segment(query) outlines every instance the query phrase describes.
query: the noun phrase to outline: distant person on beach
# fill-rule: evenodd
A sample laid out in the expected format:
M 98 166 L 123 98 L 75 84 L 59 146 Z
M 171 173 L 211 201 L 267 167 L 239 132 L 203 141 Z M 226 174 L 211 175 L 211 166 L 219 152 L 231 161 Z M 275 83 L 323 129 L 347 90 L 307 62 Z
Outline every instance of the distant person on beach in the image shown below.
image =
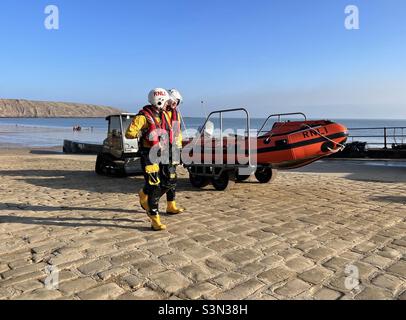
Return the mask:
M 165 230 L 166 226 L 161 223 L 159 212 L 159 201 L 161 194 L 160 168 L 159 163 L 152 163 L 150 157 L 150 152 L 152 148 L 160 144 L 159 136 L 155 130 L 162 129 L 162 113 L 168 106 L 170 102 L 170 95 L 165 89 L 157 88 L 150 91 L 148 98 L 150 104 L 141 109 L 128 128 L 125 135 L 127 139 L 135 139 L 139 137 L 139 146 L 141 157 L 141 164 L 144 174 L 144 187 L 139 192 L 140 205 L 146 212 L 151 221 L 151 228 L 155 231 Z

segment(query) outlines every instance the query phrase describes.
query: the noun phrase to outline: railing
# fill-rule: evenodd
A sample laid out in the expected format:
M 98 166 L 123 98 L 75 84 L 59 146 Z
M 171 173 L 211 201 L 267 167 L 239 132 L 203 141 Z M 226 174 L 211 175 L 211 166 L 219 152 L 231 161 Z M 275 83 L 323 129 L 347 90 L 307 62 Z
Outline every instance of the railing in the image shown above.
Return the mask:
M 388 149 L 388 145 L 398 145 L 406 143 L 406 127 L 377 127 L 375 128 L 349 128 L 349 133 L 350 133 L 348 142 L 360 141 L 361 142 L 366 142 L 370 145 L 375 146 L 383 146 L 384 149 Z M 367 133 L 363 135 L 362 131 Z
M 246 129 L 245 134 L 246 132 L 248 140 L 247 138 L 248 147 L 247 145 L 248 155 L 248 166 L 251 167 L 251 146 L 250 131 L 251 133 L 250 126 L 250 115 L 248 111 L 244 108 L 233 108 L 235 109 L 230 109 L 218 110 L 211 112 L 207 117 L 203 125 L 200 130 L 200 135 L 202 135 L 206 127 L 212 116 L 217 114 L 219 115 L 220 125 L 220 135 L 219 139 L 220 145 L 220 150 L 223 150 L 223 127 L 224 113 L 239 112 L 243 112 L 245 115 Z
M 295 112 L 293 113 L 287 113 L 273 114 L 269 115 L 258 132 L 258 135 L 262 134 L 260 133 L 269 132 L 263 130 L 266 126 L 270 119 L 276 117 L 280 123 L 282 116 L 287 116 L 298 115 L 303 116 L 305 121 L 307 120 L 307 118 L 305 114 L 301 112 Z

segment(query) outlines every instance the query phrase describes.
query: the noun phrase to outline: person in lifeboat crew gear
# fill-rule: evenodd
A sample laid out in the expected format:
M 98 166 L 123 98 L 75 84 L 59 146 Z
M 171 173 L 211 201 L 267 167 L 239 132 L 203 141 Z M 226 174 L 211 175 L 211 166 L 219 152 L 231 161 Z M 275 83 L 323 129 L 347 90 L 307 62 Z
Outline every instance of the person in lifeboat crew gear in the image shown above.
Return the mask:
M 141 158 L 141 164 L 144 174 L 145 183 L 143 188 L 139 192 L 140 203 L 144 210 L 146 210 L 152 224 L 152 229 L 156 231 L 165 230 L 166 226 L 161 223 L 158 207 L 161 194 L 159 171 L 159 164 L 151 162 L 149 155 L 152 148 L 160 143 L 157 130 L 162 129 L 162 113 L 167 107 L 170 102 L 170 95 L 165 89 L 157 88 L 150 91 L 148 98 L 150 104 L 141 109 L 128 128 L 125 135 L 127 139 L 134 139 L 139 137 L 139 146 Z
M 181 116 L 177 109 L 180 104 L 183 103 L 183 98 L 179 91 L 175 89 L 168 90 L 171 100 L 168 106 L 162 113 L 162 125 L 168 134 L 169 163 L 160 165 L 161 195 L 162 196 L 166 193 L 167 201 L 167 207 L 166 212 L 173 215 L 182 213 L 185 209 L 177 207 L 176 200 L 176 194 L 177 178 L 176 169 L 180 162 L 180 156 L 182 147 Z

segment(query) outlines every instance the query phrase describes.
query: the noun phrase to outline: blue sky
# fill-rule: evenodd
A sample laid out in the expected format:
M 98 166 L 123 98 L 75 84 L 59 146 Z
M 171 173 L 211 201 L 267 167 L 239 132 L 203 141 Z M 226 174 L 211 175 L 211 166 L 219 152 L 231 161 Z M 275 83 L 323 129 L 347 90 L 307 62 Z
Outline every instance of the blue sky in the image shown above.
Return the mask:
M 402 0 L 221 0 L 174 0 L 170 1 L 122 0 L 2 0 L 0 4 L 0 35 L 1 39 L 0 62 L 0 97 L 79 102 L 116 106 L 131 111 L 136 111 L 145 104 L 148 91 L 154 87 L 178 88 L 185 96 L 184 115 L 201 116 L 205 113 L 199 101 L 205 100 L 205 110 L 227 107 L 246 106 L 255 117 L 277 112 L 304 111 L 312 117 L 335 118 L 406 118 L 406 19 L 406 1 Z M 349 4 L 358 5 L 360 12 L 360 30 L 349 31 L 344 28 L 345 8 Z M 58 5 L 60 12 L 60 30 L 46 30 L 44 8 L 49 4 Z

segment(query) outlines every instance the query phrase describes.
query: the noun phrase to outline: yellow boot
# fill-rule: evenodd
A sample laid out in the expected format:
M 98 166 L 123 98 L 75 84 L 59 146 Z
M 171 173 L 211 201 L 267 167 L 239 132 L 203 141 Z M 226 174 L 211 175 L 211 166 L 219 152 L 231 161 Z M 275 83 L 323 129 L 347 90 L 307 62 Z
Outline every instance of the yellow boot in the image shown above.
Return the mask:
M 148 198 L 148 194 L 147 196 L 144 192 L 142 188 L 139 192 L 139 198 L 140 204 L 143 209 L 147 211 L 149 211 Z
M 162 224 L 160 220 L 160 216 L 158 215 L 149 215 L 148 213 L 148 216 L 150 219 L 152 223 L 151 228 L 155 231 L 161 231 L 166 229 L 166 225 Z
M 167 214 L 171 214 L 173 215 L 182 213 L 186 210 L 182 208 L 178 208 L 175 201 L 168 201 L 167 204 Z

